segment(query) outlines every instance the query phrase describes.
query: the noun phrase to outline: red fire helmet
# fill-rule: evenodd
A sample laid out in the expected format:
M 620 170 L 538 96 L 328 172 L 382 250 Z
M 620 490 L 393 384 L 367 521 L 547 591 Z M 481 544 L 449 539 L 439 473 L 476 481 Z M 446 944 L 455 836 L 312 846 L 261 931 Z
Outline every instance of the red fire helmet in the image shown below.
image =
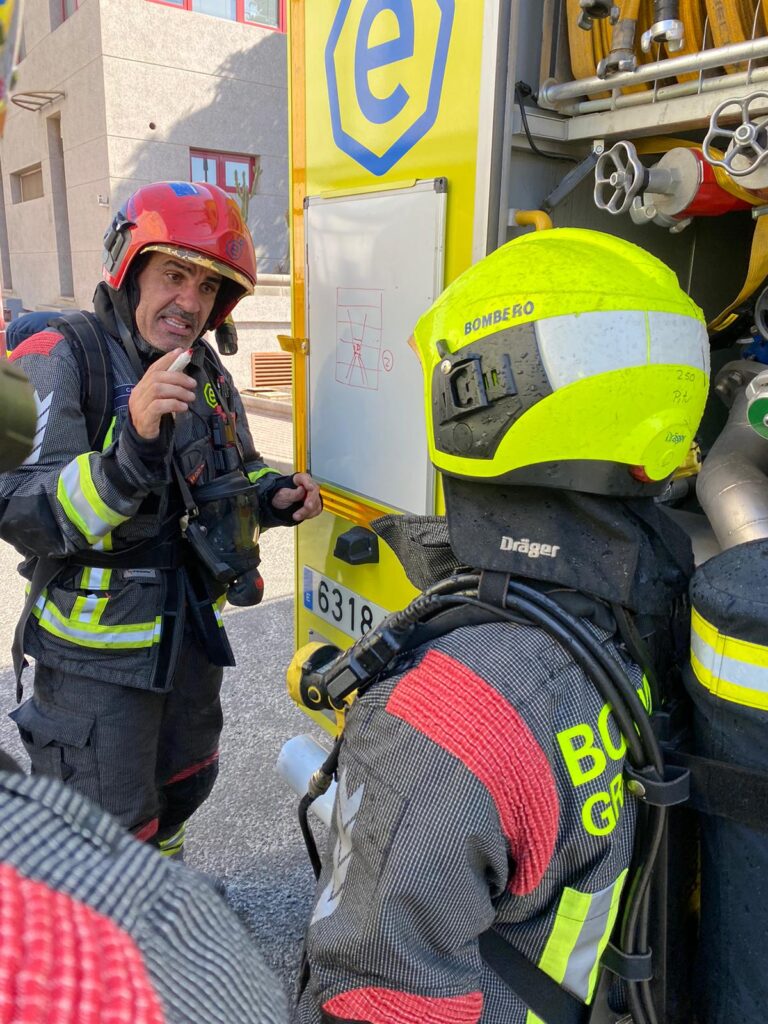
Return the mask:
M 220 325 L 244 296 L 253 292 L 256 281 L 256 260 L 252 238 L 236 201 L 219 187 L 211 184 L 183 182 L 160 182 L 144 186 L 137 190 L 115 217 L 104 239 L 103 276 L 108 285 L 117 290 L 124 284 L 133 261 L 141 252 L 160 251 L 214 270 L 224 278 L 207 326 L 212 330 Z

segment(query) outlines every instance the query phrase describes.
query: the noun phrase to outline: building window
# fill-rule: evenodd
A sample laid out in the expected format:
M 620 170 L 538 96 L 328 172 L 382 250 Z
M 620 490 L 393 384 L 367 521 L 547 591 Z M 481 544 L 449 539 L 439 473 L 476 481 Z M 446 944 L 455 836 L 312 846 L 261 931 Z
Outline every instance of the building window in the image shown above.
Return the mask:
M 151 0 L 161 4 L 225 19 L 285 31 L 285 12 L 286 0 Z M 76 0 L 64 0 L 64 2 L 76 3 Z
M 247 184 L 248 190 L 252 187 L 256 170 L 257 158 L 253 156 L 200 150 L 190 150 L 190 177 L 192 182 L 204 182 L 217 185 L 229 192 L 236 192 L 238 185 Z
M 41 163 L 18 172 L 11 174 L 11 183 L 12 203 L 17 204 L 40 198 L 44 195 L 42 170 Z

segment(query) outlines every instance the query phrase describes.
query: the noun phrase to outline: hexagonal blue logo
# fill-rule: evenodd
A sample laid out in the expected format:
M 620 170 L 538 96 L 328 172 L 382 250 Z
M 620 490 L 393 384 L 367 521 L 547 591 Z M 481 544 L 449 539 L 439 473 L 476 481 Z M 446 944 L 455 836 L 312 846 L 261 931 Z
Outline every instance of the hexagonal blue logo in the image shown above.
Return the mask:
M 363 140 L 347 131 L 343 125 L 340 99 L 341 85 L 338 77 L 336 56 L 342 34 L 356 31 L 349 18 L 352 0 L 341 0 L 325 48 L 325 64 L 334 141 L 339 148 L 374 175 L 382 176 L 399 162 L 433 126 L 439 111 L 455 12 L 455 0 L 367 0 L 358 23 L 354 45 L 354 81 L 343 83 L 348 90 L 352 88 L 362 121 L 374 126 L 382 126 L 394 121 L 414 99 L 401 82 L 386 96 L 376 96 L 370 85 L 371 73 L 401 61 L 416 59 L 430 65 L 425 105 L 420 101 L 408 126 L 378 155 Z M 422 17 L 427 4 L 432 4 L 440 15 L 434 51 L 416 54 L 415 3 Z M 381 12 L 388 12 L 397 21 L 397 35 L 385 41 L 371 46 L 370 37 L 374 23 Z

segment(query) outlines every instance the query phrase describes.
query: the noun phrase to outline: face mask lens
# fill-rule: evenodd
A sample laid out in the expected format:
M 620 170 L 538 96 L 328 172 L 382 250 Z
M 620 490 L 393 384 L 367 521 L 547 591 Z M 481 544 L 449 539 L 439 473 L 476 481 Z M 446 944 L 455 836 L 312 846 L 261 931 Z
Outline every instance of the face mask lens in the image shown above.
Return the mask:
M 259 564 L 260 507 L 255 487 L 240 473 L 232 473 L 214 482 L 194 489 L 193 495 L 199 511 L 197 522 L 204 531 L 205 541 L 215 554 L 217 561 L 230 567 L 233 578 L 251 570 Z

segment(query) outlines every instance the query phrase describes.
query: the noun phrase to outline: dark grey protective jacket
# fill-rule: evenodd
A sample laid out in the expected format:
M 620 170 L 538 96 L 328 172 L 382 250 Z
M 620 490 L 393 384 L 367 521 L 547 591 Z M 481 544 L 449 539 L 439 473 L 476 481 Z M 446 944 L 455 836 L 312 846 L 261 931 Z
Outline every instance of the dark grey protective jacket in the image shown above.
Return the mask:
M 458 629 L 411 655 L 395 676 L 378 681 L 349 710 L 333 821 L 307 940 L 309 979 L 298 1005 L 301 1024 L 331 1021 L 450 1024 L 532 1024 L 536 1019 L 480 959 L 477 937 L 492 925 L 519 950 L 583 1001 L 593 994 L 599 957 L 610 936 L 630 861 L 636 812 L 632 799 L 625 799 L 622 772 L 626 747 L 611 712 L 583 671 L 543 631 L 527 626 L 490 624 Z M 606 632 L 588 623 L 611 655 L 623 663 L 647 707 L 649 696 L 640 672 Z
M 225 589 L 203 573 L 180 537 L 178 521 L 184 511 L 171 468 L 171 452 L 198 455 L 203 466 L 197 483 L 204 483 L 217 476 L 210 457 L 210 420 L 216 413 L 217 397 L 225 392 L 237 419 L 237 433 L 248 475 L 262 488 L 262 528 L 286 522 L 270 509 L 270 492 L 279 472 L 266 466 L 253 445 L 242 403 L 229 374 L 207 346 L 199 345 L 188 371 L 198 379 L 197 395 L 190 409 L 165 426 L 157 440 L 145 441 L 135 432 L 128 418 L 128 398 L 138 379 L 120 342 L 110 333 L 105 334 L 113 375 L 113 424 L 101 452 L 90 451 L 82 409 L 79 365 L 68 340 L 52 329 L 29 338 L 11 354 L 33 385 L 39 414 L 33 452 L 18 470 L 0 475 L 0 535 L 28 559 L 20 570 L 29 577 L 36 557 L 62 558 L 61 571 L 38 599 L 25 629 L 24 650 L 38 661 L 89 678 L 158 691 L 167 689 L 183 634 L 184 618 L 191 616 L 212 663 L 221 665 L 234 664 L 220 614 Z M 174 568 L 158 568 L 146 552 L 164 537 L 168 542 Z M 110 553 L 123 559 L 134 546 L 143 544 L 131 567 L 109 568 Z M 108 563 L 99 567 L 83 565 L 90 557 Z

